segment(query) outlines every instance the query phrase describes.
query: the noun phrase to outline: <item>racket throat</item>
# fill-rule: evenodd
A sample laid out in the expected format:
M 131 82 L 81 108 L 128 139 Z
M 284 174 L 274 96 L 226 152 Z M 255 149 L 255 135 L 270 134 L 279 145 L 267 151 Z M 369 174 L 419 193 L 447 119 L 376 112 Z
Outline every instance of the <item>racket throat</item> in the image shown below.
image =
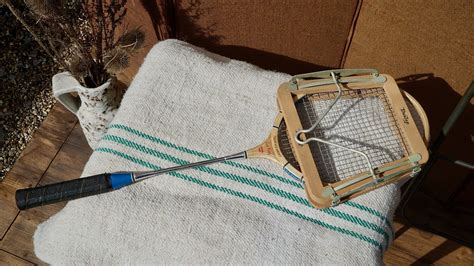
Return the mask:
M 269 159 L 282 165 L 284 161 L 283 156 L 278 145 L 277 134 L 277 130 L 275 127 L 265 141 L 259 145 L 246 151 L 246 158 L 262 158 Z

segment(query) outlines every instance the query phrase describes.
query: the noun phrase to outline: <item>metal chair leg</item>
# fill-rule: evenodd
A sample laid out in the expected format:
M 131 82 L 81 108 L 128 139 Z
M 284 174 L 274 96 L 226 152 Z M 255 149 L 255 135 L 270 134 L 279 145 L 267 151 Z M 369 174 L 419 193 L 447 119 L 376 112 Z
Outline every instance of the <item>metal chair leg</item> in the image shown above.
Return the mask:
M 468 106 L 470 101 L 474 96 L 474 80 L 470 85 L 465 93 L 456 106 L 447 120 L 444 124 L 440 133 L 432 143 L 429 148 L 430 156 L 429 160 L 418 175 L 418 176 L 411 180 L 401 198 L 401 202 L 399 208 L 401 216 L 410 222 L 410 220 L 406 213 L 407 206 L 414 195 L 421 187 L 431 169 L 439 159 L 446 159 L 447 157 L 439 154 L 439 150 L 449 132 L 464 111 Z M 469 169 L 474 169 L 474 164 L 457 160 L 448 159 L 450 161 L 457 165 L 463 166 Z

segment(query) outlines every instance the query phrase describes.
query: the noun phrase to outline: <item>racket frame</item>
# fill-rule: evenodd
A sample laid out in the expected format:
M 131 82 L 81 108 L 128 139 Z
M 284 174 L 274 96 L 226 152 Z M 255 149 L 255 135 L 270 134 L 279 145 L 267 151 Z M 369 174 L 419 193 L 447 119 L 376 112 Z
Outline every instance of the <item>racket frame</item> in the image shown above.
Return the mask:
M 273 126 L 266 140 L 262 143 L 257 146 L 246 151 L 246 158 L 263 158 L 268 159 L 282 166 L 284 171 L 294 179 L 298 181 L 302 181 L 302 173 L 289 163 L 282 153 L 282 151 L 279 142 L 279 137 L 278 132 L 282 122 L 283 122 L 283 115 L 279 112 L 274 121 Z
M 379 75 L 377 71 L 368 69 L 358 70 L 349 70 L 333 70 L 306 74 L 293 77 L 290 81 L 282 84 L 278 89 L 277 98 L 278 105 L 287 125 L 290 140 L 294 140 L 294 154 L 300 166 L 308 199 L 316 208 L 323 208 L 330 207 L 368 192 L 374 189 L 415 175 L 420 171 L 421 167 L 428 159 L 428 152 L 423 139 L 418 131 L 401 92 L 393 78 L 387 74 Z M 329 77 L 330 72 L 336 72 L 340 83 L 345 91 L 358 89 L 362 90 L 376 87 L 383 88 L 389 105 L 392 107 L 392 113 L 402 136 L 401 142 L 405 144 L 407 155 L 401 159 L 381 165 L 376 165 L 374 169 L 376 176 L 372 175 L 370 170 L 333 183 L 323 183 L 312 154 L 309 145 L 300 145 L 295 142 L 297 134 L 303 127 L 296 109 L 295 102 L 307 94 L 324 93 L 337 93 L 337 87 Z M 306 139 L 304 132 L 301 136 Z

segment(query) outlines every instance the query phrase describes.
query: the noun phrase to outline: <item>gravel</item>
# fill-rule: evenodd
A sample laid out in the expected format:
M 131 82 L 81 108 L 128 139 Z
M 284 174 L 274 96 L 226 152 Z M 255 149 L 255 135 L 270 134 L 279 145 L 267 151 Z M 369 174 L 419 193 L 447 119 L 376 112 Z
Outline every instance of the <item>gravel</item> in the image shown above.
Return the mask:
M 4 177 L 16 161 L 36 130 L 50 111 L 55 101 L 51 93 L 51 78 L 58 70 L 53 61 L 40 47 L 31 36 L 14 17 L 9 11 L 7 7 L 0 7 L 0 181 Z

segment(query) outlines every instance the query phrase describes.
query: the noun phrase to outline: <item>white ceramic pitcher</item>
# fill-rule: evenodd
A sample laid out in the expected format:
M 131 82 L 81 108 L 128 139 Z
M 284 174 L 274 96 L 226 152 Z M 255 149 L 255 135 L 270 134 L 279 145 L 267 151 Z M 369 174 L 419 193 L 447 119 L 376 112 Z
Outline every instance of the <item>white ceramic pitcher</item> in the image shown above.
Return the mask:
M 118 86 L 115 78 L 110 79 L 99 87 L 93 88 L 88 88 L 84 87 L 68 72 L 62 72 L 53 76 L 52 81 L 53 96 L 70 111 L 77 116 L 86 138 L 91 148 L 95 149 L 98 142 L 106 132 L 109 124 L 117 112 L 123 94 Z M 79 97 L 73 95 L 70 93 L 77 93 Z

